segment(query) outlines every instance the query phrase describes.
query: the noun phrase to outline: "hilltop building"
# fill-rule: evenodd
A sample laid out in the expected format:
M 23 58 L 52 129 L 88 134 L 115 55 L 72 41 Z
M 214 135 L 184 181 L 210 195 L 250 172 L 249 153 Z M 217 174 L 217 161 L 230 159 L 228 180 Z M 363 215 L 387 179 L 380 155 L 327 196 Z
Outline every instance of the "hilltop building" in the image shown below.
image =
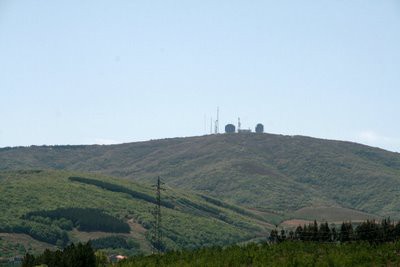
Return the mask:
M 241 133 L 252 133 L 252 130 L 250 129 L 241 129 L 241 127 L 240 118 L 238 121 L 238 128 L 236 132 L 236 128 L 234 124 L 227 124 L 225 127 L 225 132 L 226 134 Z M 260 123 L 256 125 L 255 130 L 256 133 L 264 133 L 264 125 Z
M 256 125 L 255 132 L 258 133 L 263 133 L 264 132 L 264 128 L 263 124 L 260 123 Z
M 227 124 L 225 127 L 225 133 L 235 133 L 236 131 L 236 129 L 235 125 L 231 124 Z

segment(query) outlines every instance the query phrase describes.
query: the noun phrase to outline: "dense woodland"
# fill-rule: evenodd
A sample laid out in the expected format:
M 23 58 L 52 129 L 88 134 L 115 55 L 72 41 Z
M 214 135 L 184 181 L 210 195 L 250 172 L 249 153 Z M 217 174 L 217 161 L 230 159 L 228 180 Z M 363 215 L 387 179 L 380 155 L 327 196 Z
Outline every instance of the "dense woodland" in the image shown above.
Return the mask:
M 109 215 L 98 209 L 88 208 L 61 208 L 56 210 L 46 211 L 41 211 L 29 212 L 22 218 L 26 219 L 37 220 L 42 220 L 39 218 L 48 218 L 51 220 L 55 220 L 63 223 L 58 223 L 62 229 L 70 230 L 71 226 L 68 221 L 72 222 L 74 226 L 80 230 L 89 232 L 92 231 L 100 231 L 120 233 L 129 233 L 130 229 L 128 224 L 110 215 Z
M 38 211 L 30 212 L 22 216 L 23 222 L 19 225 L 0 227 L 0 232 L 17 233 L 27 234 L 36 239 L 41 241 L 60 246 L 61 247 L 65 245 L 69 242 L 67 231 L 71 230 L 75 227 L 80 230 L 89 232 L 94 231 L 101 231 L 117 233 L 130 233 L 130 228 L 128 224 L 98 209 L 88 208 L 61 208 L 56 210 L 44 211 Z
M 60 246 L 65 245 L 69 240 L 67 232 L 54 225 L 50 224 L 51 225 L 45 225 L 41 223 L 38 223 L 34 221 L 24 221 L 18 225 L 12 225 L 0 227 L 0 232 L 10 233 L 25 234 L 29 235 L 37 240 Z

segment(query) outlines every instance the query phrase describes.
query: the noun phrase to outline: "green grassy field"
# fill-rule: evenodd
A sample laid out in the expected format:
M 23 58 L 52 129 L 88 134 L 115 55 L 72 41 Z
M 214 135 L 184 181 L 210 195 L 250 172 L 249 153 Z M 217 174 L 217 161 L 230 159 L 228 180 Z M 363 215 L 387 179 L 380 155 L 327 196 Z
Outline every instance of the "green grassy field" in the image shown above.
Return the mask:
M 139 248 L 132 251 L 123 250 L 119 252 L 125 254 L 148 253 L 150 249 L 149 242 L 148 230 L 153 219 L 151 214 L 154 204 L 145 200 L 133 197 L 127 193 L 115 192 L 93 185 L 69 180 L 70 176 L 88 177 L 93 180 L 105 182 L 135 192 L 140 192 L 141 196 L 146 196 L 154 197 L 154 188 L 137 184 L 131 181 L 112 178 L 96 174 L 78 173 L 73 173 L 65 171 L 2 171 L 0 175 L 0 229 L 9 229 L 13 227 L 29 226 L 62 231 L 55 221 L 33 218 L 22 218 L 30 212 L 74 207 L 85 208 L 96 208 L 102 210 L 106 213 L 129 224 L 130 232 L 118 234 L 139 244 Z M 259 236 L 266 236 L 268 231 L 272 226 L 249 211 L 244 214 L 236 211 L 244 211 L 241 207 L 221 202 L 219 206 L 209 202 L 197 194 L 167 188 L 162 198 L 173 206 L 169 208 L 162 206 L 162 214 L 164 237 L 168 249 L 195 248 L 205 246 L 230 244 L 247 240 Z M 66 232 L 69 240 L 75 242 L 115 235 L 115 233 L 105 232 L 82 232 L 75 228 Z M 33 241 L 25 235 L 19 234 L 21 243 L 26 249 L 41 252 L 43 242 Z M 0 251 L 12 250 L 14 254 L 21 254 L 21 248 L 12 249 L 10 244 L 19 244 L 18 239 L 5 241 L 3 236 L 0 245 Z M 48 247 L 55 246 L 48 243 Z

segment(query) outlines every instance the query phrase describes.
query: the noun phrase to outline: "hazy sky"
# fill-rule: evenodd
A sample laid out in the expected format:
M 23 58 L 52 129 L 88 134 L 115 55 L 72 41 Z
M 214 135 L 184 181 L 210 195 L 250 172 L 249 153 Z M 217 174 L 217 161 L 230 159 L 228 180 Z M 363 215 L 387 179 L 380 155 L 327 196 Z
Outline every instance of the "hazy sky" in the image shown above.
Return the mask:
M 204 135 L 204 117 L 209 128 L 210 116 L 215 117 L 216 106 L 220 107 L 221 130 L 229 122 L 235 123 L 240 115 L 243 128 L 254 127 L 258 121 L 264 123 L 266 132 L 293 135 L 299 134 L 323 138 L 355 141 L 400 152 L 400 0 L 390 0 L 238 1 L 230 0 L 194 1 L 76 0 L 55 1 L 49 0 L 0 0 L 0 147 L 21 145 L 117 143 L 180 136 Z

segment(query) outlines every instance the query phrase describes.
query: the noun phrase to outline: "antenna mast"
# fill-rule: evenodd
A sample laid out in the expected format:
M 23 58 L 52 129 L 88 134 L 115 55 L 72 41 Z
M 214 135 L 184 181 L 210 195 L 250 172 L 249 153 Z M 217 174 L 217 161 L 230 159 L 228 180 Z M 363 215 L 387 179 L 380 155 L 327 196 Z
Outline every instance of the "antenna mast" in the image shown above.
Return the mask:
M 238 119 L 238 132 L 240 132 L 241 128 L 240 116 Z
M 212 134 L 213 128 L 213 120 L 211 116 L 210 123 L 210 134 Z
M 208 116 L 204 115 L 204 133 L 206 136 L 207 132 L 207 117 Z
M 217 107 L 217 120 L 215 122 L 215 134 L 219 134 L 219 107 Z

